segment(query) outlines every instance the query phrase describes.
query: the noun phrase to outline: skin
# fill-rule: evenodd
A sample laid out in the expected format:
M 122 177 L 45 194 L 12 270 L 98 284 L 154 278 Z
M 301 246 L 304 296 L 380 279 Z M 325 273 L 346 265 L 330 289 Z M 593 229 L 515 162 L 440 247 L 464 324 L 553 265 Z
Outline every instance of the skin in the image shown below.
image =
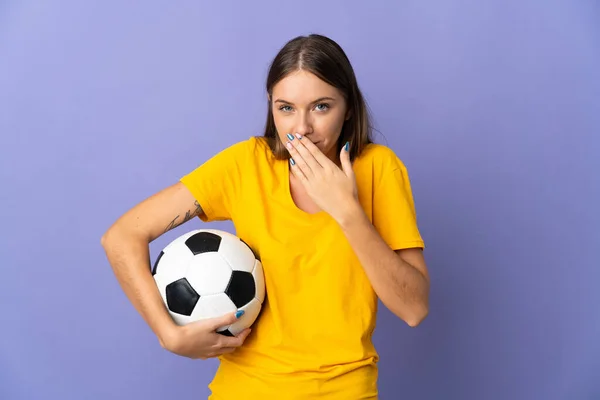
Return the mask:
M 344 149 L 337 155 L 337 144 L 344 121 L 351 116 L 343 96 L 338 90 L 307 71 L 301 70 L 288 76 L 274 86 L 272 103 L 274 119 L 280 140 L 286 145 L 291 155 L 290 166 L 290 187 L 293 199 L 299 208 L 311 213 L 322 210 L 330 214 L 340 226 L 360 261 L 377 295 L 388 309 L 412 327 L 417 326 L 428 314 L 430 281 L 422 250 L 418 248 L 392 250 L 385 242 L 368 219 L 358 201 L 356 183 L 348 152 Z

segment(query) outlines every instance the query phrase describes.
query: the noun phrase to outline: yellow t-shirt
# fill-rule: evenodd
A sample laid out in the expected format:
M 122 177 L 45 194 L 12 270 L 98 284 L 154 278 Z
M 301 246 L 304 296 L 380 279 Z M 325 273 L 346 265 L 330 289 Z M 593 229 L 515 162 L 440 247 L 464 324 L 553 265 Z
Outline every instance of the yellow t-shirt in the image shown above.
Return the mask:
M 205 221 L 231 220 L 239 237 L 253 249 L 263 264 L 267 296 L 261 312 L 244 344 L 234 352 L 220 357 L 220 365 L 210 386 L 213 400 L 262 399 L 329 399 L 352 400 L 377 398 L 377 367 L 378 355 L 371 341 L 377 310 L 377 298 L 361 265 L 337 223 L 324 211 L 312 215 L 299 209 L 292 199 L 289 188 L 289 164 L 287 160 L 276 160 L 263 137 L 252 137 L 226 148 L 181 179 L 199 202 L 205 213 L 201 218 Z M 371 143 L 353 163 L 360 202 L 369 219 L 392 249 L 425 246 L 417 227 L 412 194 L 406 168 L 389 147 Z

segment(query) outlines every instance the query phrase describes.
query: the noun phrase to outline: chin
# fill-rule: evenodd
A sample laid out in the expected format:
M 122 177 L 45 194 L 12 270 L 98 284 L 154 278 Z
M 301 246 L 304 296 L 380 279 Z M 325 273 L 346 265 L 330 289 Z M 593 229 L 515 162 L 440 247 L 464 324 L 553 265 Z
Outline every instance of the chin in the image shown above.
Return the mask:
M 331 151 L 331 149 L 330 148 L 325 146 L 323 143 L 319 142 L 318 141 L 315 145 L 321 152 L 327 155 L 327 153 Z

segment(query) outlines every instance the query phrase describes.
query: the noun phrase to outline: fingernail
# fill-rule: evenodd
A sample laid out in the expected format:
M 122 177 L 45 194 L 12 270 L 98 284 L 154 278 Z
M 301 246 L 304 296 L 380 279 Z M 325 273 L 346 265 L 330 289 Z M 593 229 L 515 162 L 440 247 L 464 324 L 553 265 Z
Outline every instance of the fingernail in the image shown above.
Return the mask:
M 296 137 L 301 140 L 302 138 L 302 136 L 298 133 L 296 133 Z
M 241 310 L 237 311 L 235 315 L 237 317 L 235 318 L 240 318 L 245 312 L 244 310 Z
M 292 157 L 291 159 L 290 157 L 290 161 L 291 165 L 295 165 L 295 162 Z
M 289 140 L 293 140 L 294 138 L 294 136 L 292 134 L 288 133 L 287 136 Z
M 345 147 L 344 145 L 345 151 L 347 151 L 349 150 L 349 142 L 346 142 Z

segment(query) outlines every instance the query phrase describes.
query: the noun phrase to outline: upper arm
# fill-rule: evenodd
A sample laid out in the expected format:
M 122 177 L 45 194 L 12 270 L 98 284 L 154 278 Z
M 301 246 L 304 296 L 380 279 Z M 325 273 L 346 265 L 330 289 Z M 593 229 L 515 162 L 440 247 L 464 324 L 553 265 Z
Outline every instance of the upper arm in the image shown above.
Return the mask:
M 123 229 L 138 235 L 151 242 L 168 231 L 184 223 L 197 216 L 202 215 L 203 211 L 200 205 L 187 187 L 182 182 L 178 182 L 147 198 L 137 204 L 122 215 L 113 225 L 109 230 L 109 232 L 113 229 Z

